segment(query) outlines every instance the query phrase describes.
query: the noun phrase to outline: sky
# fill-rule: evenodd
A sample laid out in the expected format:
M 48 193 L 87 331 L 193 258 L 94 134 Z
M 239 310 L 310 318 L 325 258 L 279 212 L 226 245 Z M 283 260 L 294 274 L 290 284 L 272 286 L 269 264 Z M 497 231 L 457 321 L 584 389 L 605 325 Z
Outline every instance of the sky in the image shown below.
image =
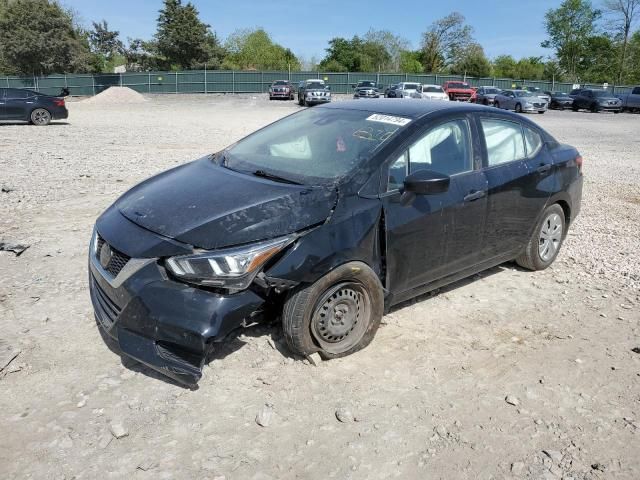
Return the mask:
M 518 58 L 525 56 L 548 56 L 552 52 L 539 46 L 545 38 L 543 22 L 544 13 L 551 8 L 557 8 L 561 0 L 486 0 L 482 2 L 475 0 L 457 0 L 453 2 L 402 0 L 398 1 L 364 0 L 304 0 L 299 2 L 274 0 L 245 0 L 239 3 L 216 0 L 192 0 L 204 22 L 208 23 L 222 41 L 236 29 L 262 27 L 269 33 L 274 41 L 288 48 L 306 60 L 323 58 L 330 39 L 338 36 L 348 38 L 366 33 L 370 29 L 389 30 L 409 40 L 415 49 L 419 46 L 421 35 L 433 21 L 457 10 L 465 16 L 468 24 L 474 28 L 474 36 L 491 59 L 504 53 Z M 128 37 L 150 39 L 155 32 L 158 12 L 162 5 L 162 0 L 62 0 L 63 5 L 74 9 L 83 25 L 90 26 L 92 21 L 106 20 L 111 30 L 118 30 L 125 41 Z

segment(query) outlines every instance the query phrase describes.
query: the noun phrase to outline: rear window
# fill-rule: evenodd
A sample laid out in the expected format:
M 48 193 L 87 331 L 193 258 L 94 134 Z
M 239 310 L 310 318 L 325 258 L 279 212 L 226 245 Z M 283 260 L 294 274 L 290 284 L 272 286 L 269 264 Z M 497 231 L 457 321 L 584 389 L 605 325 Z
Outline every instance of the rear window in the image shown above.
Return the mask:
M 423 87 L 423 92 L 428 93 L 444 93 L 442 87 L 436 86 L 425 86 L 427 87 Z
M 494 119 L 482 119 L 481 122 L 487 148 L 488 166 L 490 167 L 510 162 L 525 158 L 525 148 L 521 125 L 517 123 L 513 122 Z
M 448 88 L 466 89 L 470 89 L 471 88 L 469 84 L 460 82 L 453 82 L 455 83 L 450 83 L 448 84 Z

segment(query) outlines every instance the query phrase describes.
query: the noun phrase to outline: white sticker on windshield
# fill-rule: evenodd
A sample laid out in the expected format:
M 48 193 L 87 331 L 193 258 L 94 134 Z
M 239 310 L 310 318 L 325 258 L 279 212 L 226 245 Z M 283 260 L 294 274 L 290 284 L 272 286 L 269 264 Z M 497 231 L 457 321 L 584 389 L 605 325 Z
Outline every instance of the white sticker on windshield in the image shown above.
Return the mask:
M 390 124 L 400 126 L 404 126 L 411 122 L 411 119 L 406 119 L 408 118 L 387 115 L 379 114 L 374 114 L 365 119 L 368 121 L 378 122 Z

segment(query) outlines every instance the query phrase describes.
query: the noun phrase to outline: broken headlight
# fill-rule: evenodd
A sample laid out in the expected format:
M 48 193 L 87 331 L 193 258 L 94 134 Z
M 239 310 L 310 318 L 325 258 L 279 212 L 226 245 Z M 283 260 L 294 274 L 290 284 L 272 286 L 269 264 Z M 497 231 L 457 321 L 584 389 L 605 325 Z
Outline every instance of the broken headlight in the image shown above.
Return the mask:
M 244 246 L 205 252 L 191 255 L 172 257 L 167 260 L 166 265 L 170 272 L 182 281 L 212 287 L 225 288 L 233 290 L 242 290 L 248 287 L 267 261 L 295 240 L 296 234 L 267 241 Z

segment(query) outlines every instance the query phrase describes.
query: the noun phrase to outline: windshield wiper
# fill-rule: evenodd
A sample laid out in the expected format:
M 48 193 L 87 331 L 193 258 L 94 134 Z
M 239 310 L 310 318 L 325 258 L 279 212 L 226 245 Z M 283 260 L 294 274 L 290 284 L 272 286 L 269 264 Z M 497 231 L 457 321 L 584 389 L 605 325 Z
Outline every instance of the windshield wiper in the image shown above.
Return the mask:
M 259 177 L 268 179 L 283 183 L 293 184 L 298 185 L 302 185 L 301 183 L 278 175 L 267 172 L 263 170 L 257 170 L 252 173 L 253 175 Z

